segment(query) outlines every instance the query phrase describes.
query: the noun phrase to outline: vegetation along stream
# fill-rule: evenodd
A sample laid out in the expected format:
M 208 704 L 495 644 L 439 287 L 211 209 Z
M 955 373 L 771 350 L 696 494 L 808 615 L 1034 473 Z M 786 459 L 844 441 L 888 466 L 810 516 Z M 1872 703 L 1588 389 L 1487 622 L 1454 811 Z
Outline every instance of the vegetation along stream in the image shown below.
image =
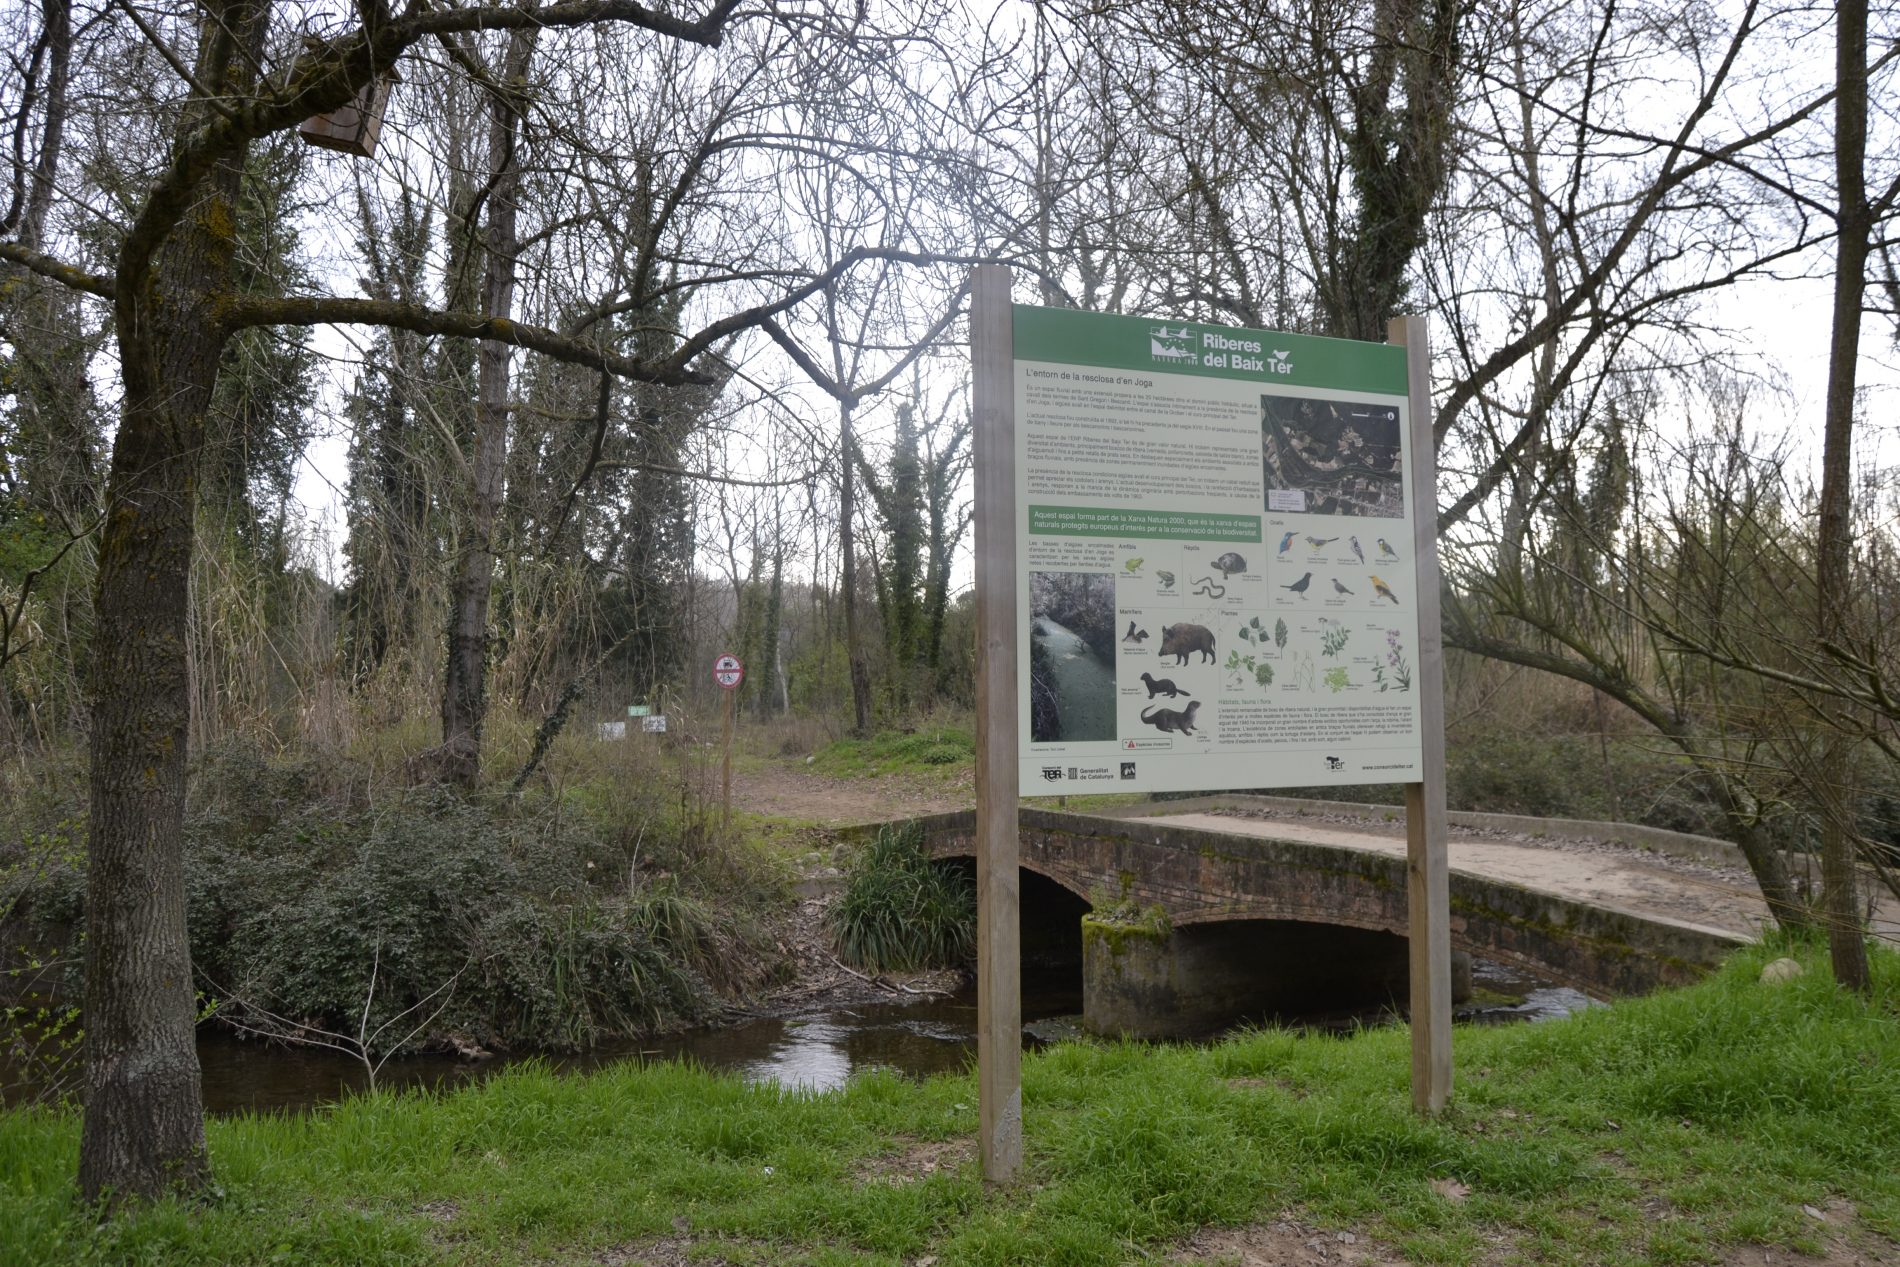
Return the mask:
M 563 1071 L 584 1071 L 627 1060 L 679 1060 L 796 1090 L 829 1091 L 842 1087 L 852 1075 L 881 1067 L 917 1077 L 955 1071 L 975 1059 L 976 997 L 973 986 L 951 996 L 829 1007 L 705 1028 L 639 1041 L 612 1041 L 580 1055 L 538 1058 Z M 216 1114 L 305 1110 L 366 1088 L 363 1065 L 346 1055 L 324 1049 L 245 1041 L 206 1025 L 198 1043 L 208 1109 Z M 1592 1004 L 1584 995 L 1481 961 L 1476 967 L 1477 999 L 1459 1011 L 1459 1019 L 1479 1023 L 1551 1020 Z M 1023 1005 L 1025 1047 L 1034 1047 L 1078 1036 L 1080 993 L 1066 974 L 1051 972 L 1027 981 Z M 388 1088 L 443 1088 L 482 1079 L 517 1062 L 506 1057 L 471 1062 L 445 1054 L 392 1059 L 383 1069 L 378 1082 Z M 1274 1019 L 1306 1030 L 1345 1034 L 1367 1025 L 1399 1020 L 1393 1011 L 1320 1012 Z

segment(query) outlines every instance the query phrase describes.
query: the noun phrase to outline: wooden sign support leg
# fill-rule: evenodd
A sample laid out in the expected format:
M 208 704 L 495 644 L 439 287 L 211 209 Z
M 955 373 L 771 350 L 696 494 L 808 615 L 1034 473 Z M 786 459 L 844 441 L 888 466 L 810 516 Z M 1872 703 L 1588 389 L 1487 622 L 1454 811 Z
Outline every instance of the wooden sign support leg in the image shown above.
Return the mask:
M 978 915 L 978 1055 L 981 1169 L 986 1180 L 1001 1184 L 1015 1179 L 1022 1160 L 1018 795 L 1018 677 L 1013 336 L 1010 272 L 999 265 L 974 269 L 971 328 L 974 398 L 976 616 L 978 625 L 976 804 Z
M 1429 387 L 1430 352 L 1426 320 L 1420 316 L 1406 316 L 1389 322 L 1388 341 L 1408 348 L 1408 413 L 1411 454 L 1411 497 L 1419 637 L 1417 683 L 1423 757 L 1420 782 L 1406 786 L 1413 1103 L 1419 1112 L 1436 1113 L 1448 1102 L 1452 1081 L 1450 934 L 1442 641 L 1436 520 L 1437 512 L 1436 469 Z

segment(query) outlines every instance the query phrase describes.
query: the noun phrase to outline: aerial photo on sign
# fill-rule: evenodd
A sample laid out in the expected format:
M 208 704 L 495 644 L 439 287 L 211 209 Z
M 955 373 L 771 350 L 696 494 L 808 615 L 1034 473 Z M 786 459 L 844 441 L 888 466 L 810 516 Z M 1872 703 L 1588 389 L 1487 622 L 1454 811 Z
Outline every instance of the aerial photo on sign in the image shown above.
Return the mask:
M 1419 649 L 1407 461 L 1405 352 L 1400 347 L 1019 306 L 1014 319 L 1019 601 L 1027 668 L 1019 683 L 1021 777 L 1027 785 L 1080 793 L 1415 781 L 1420 775 L 1420 725 L 1413 677 Z
M 1399 409 L 1390 405 L 1324 400 L 1294 396 L 1262 395 L 1260 402 L 1266 510 L 1392 518 L 1403 516 L 1404 502 Z

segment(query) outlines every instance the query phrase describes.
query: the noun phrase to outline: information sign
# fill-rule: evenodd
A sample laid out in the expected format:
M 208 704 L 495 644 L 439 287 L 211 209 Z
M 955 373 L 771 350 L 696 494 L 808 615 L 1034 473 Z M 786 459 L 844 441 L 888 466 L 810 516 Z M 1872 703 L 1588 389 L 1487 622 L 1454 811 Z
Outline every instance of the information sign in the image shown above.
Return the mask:
M 1418 610 L 1406 348 L 1256 330 L 1018 306 L 1013 309 L 1017 614 L 1027 671 L 1018 675 L 1019 775 L 1025 791 L 1093 793 L 1413 782 L 1422 779 Z
M 713 673 L 716 682 L 723 688 L 730 690 L 736 689 L 742 682 L 744 677 L 744 666 L 736 656 L 727 653 L 719 656 L 715 662 Z
M 667 733 L 667 717 L 663 714 L 649 714 L 642 718 L 644 733 Z
M 648 704 L 629 704 L 627 708 L 627 716 L 632 717 L 646 717 L 652 714 L 652 706 Z

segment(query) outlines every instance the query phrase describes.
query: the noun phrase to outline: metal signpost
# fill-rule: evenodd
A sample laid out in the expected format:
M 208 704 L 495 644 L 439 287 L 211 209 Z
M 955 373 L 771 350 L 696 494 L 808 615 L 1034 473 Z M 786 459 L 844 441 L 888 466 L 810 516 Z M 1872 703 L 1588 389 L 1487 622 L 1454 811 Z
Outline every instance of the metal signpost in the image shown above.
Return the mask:
M 723 653 L 716 659 L 713 671 L 714 679 L 723 690 L 724 700 L 722 735 L 723 761 L 722 792 L 723 820 L 729 824 L 731 801 L 731 756 L 735 725 L 736 691 L 743 681 L 745 672 L 742 662 L 731 653 Z
M 1395 319 L 1386 344 L 1012 305 L 1008 270 L 984 265 L 973 276 L 978 749 L 977 778 L 980 1147 L 985 1177 L 1007 1181 L 1021 1164 L 1017 801 L 1023 781 L 1060 794 L 1402 782 L 1407 784 L 1414 1102 L 1424 1112 L 1442 1108 L 1450 1087 L 1450 960 L 1435 483 L 1424 319 Z

